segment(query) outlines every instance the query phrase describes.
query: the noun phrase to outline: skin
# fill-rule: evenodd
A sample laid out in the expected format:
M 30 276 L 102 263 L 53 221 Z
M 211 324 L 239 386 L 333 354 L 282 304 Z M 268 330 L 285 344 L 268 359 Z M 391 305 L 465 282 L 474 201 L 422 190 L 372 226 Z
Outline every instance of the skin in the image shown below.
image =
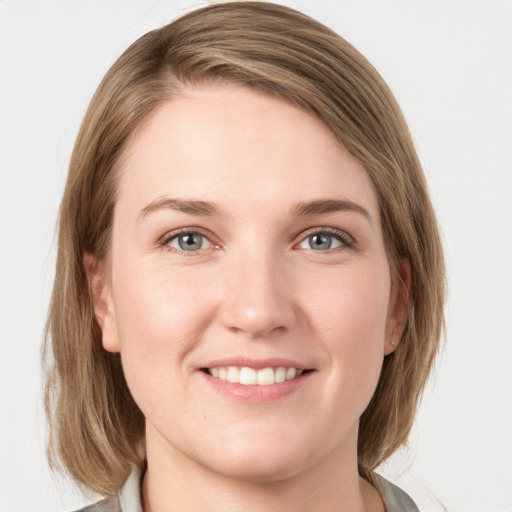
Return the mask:
M 145 416 L 148 466 L 143 485 L 144 510 L 161 511 L 384 511 L 377 491 L 357 475 L 357 446 L 358 420 L 375 390 L 384 356 L 394 349 L 405 323 L 406 303 L 392 281 L 381 229 L 377 196 L 364 168 L 355 161 L 318 119 L 283 101 L 243 88 L 217 85 L 192 89 L 158 108 L 137 132 L 125 154 L 115 210 L 107 281 L 102 263 L 89 257 L 89 274 L 95 291 L 96 311 L 106 351 L 120 352 L 129 388 Z M 287 358 L 311 370 L 291 392 L 271 400 L 243 400 L 229 392 L 220 392 L 200 368 L 225 357 L 243 357 L 252 360 Z M 323 200 L 344 201 L 347 210 L 297 212 L 297 204 Z M 169 199 L 207 201 L 215 206 L 215 212 L 178 211 Z M 179 247 L 178 230 L 201 233 L 201 248 L 186 252 Z M 326 251 L 312 245 L 309 236 L 325 232 L 332 244 Z

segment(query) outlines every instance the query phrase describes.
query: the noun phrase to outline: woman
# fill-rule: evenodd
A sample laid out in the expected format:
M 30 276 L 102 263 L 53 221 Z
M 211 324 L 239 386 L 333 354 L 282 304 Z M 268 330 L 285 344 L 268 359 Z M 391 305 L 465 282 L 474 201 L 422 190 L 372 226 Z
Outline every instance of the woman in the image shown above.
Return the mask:
M 436 223 L 421 169 L 400 110 L 379 74 L 352 46 L 327 28 L 294 10 L 262 2 L 235 2 L 202 8 L 140 38 L 121 56 L 102 81 L 87 112 L 74 149 L 60 215 L 59 250 L 46 349 L 51 365 L 47 381 L 47 408 L 51 426 L 50 452 L 80 483 L 108 497 L 93 510 L 283 510 L 417 510 L 410 498 L 373 471 L 407 440 L 419 398 L 436 353 L 443 320 L 443 260 Z

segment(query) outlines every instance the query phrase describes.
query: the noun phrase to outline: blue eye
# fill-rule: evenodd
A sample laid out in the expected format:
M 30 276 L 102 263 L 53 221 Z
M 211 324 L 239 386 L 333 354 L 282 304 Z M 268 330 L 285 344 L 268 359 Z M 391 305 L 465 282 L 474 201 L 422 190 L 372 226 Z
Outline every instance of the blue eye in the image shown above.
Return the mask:
M 183 233 L 177 236 L 173 237 L 165 244 L 173 248 L 188 252 L 196 251 L 209 248 L 212 244 L 205 236 L 199 233 L 195 232 L 191 232 L 187 233 Z
M 309 249 L 317 251 L 325 251 L 343 246 L 347 246 L 351 245 L 340 235 L 336 235 L 323 232 L 316 232 L 306 237 L 299 245 L 300 248 L 305 249 Z

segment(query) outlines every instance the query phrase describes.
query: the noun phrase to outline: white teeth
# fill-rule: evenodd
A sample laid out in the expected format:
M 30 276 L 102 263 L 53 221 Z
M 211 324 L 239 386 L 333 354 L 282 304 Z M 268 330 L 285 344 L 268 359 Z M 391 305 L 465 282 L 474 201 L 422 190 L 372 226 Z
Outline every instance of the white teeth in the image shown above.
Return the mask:
M 274 369 L 269 367 L 270 368 L 265 368 L 258 371 L 258 385 L 270 385 L 275 383 L 275 380 Z
M 235 383 L 239 383 L 240 381 L 240 371 L 238 367 L 231 366 L 227 368 L 227 375 L 226 379 L 228 382 Z
M 208 373 L 213 377 L 232 383 L 238 383 L 244 385 L 261 385 L 259 386 L 271 385 L 275 383 L 281 383 L 287 380 L 292 380 L 302 375 L 303 371 L 292 368 L 279 367 L 277 368 L 269 367 L 258 370 L 248 367 L 226 366 L 228 367 L 215 367 L 208 369 Z
M 286 379 L 286 368 L 282 367 L 280 367 L 276 369 L 275 374 L 275 378 L 274 376 L 275 383 L 280 383 L 285 381 Z
M 296 369 L 294 368 L 288 368 L 286 371 L 286 378 L 287 380 L 291 380 L 291 379 L 295 378 L 296 374 Z
M 240 384 L 249 385 L 256 385 L 258 382 L 258 376 L 257 371 L 251 368 L 246 367 L 242 367 L 240 370 L 240 378 L 239 382 Z

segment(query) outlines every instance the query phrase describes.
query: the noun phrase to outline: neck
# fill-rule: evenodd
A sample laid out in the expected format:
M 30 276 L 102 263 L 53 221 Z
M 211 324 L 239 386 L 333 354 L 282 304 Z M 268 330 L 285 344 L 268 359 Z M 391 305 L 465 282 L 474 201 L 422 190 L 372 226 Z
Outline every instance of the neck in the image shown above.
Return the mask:
M 357 456 L 352 456 L 349 461 L 344 453 L 334 453 L 320 463 L 301 472 L 282 479 L 263 478 L 241 479 L 226 475 L 200 464 L 185 454 L 168 447 L 164 448 L 155 440 L 153 435 L 148 435 L 147 442 L 148 467 L 143 481 L 142 496 L 145 512 L 195 512 L 205 510 L 212 512 L 262 512 L 384 512 L 383 504 L 376 490 L 358 475 L 357 466 Z

